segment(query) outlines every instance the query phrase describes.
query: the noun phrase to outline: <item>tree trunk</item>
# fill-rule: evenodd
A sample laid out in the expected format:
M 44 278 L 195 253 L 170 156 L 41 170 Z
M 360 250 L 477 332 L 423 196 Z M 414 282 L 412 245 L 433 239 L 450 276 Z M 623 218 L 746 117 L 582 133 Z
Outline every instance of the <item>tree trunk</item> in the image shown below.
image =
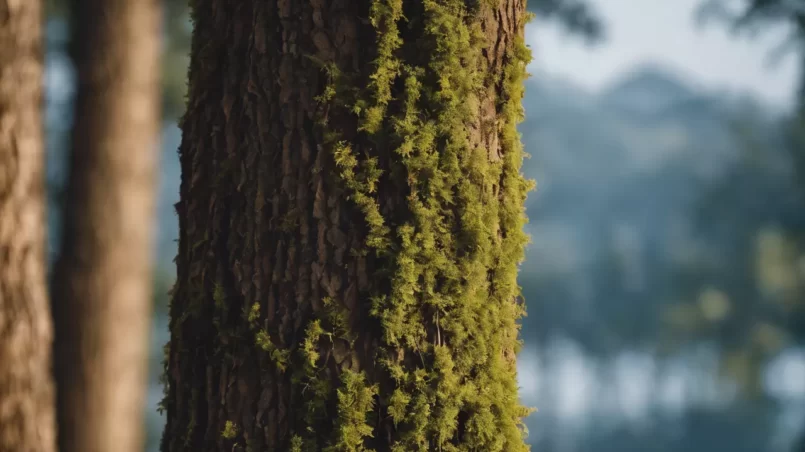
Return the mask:
M 523 42 L 525 0 L 357 0 L 265 1 L 195 0 L 188 109 L 183 120 L 181 201 L 177 204 L 180 227 L 177 279 L 171 305 L 171 337 L 166 364 L 166 425 L 162 451 L 463 451 L 526 451 L 521 420 L 529 411 L 518 404 L 515 358 L 520 314 L 516 276 L 525 243 L 523 203 L 531 184 L 520 175 L 522 152 L 516 124 L 521 118 L 522 81 L 529 53 Z
M 38 0 L 16 1 L 0 0 L 0 452 L 50 452 L 55 450 L 54 396 L 51 375 L 52 332 L 46 286 L 44 153 L 41 120 L 42 113 L 41 96 L 43 51 L 41 34 L 42 6 Z
M 60 252 L 53 275 L 53 305 L 56 330 L 55 352 L 58 402 L 59 444 L 61 452 L 142 452 L 144 445 L 143 419 L 144 415 L 152 301 L 153 236 L 155 223 L 156 166 L 158 161 L 160 48 L 161 16 L 158 0 L 83 0 L 74 2 L 72 47 L 78 82 L 70 166 Z

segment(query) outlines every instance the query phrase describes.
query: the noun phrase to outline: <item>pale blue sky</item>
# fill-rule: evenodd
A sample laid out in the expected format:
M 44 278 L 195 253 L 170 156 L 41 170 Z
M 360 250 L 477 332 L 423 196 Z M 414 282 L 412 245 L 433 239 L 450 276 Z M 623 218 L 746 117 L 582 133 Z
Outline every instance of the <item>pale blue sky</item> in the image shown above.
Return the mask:
M 755 40 L 731 35 L 722 24 L 713 23 L 702 29 L 695 26 L 693 14 L 700 0 L 590 0 L 608 23 L 608 40 L 600 46 L 589 48 L 580 39 L 568 38 L 558 27 L 537 22 L 528 26 L 527 37 L 535 56 L 533 72 L 538 68 L 551 74 L 567 78 L 580 85 L 594 91 L 613 81 L 629 69 L 645 63 L 654 63 L 666 66 L 686 79 L 696 82 L 709 89 L 751 92 L 773 105 L 784 106 L 790 105 L 791 96 L 795 88 L 798 70 L 795 60 L 791 55 L 772 67 L 768 63 L 769 53 L 786 33 L 783 27 L 766 34 Z

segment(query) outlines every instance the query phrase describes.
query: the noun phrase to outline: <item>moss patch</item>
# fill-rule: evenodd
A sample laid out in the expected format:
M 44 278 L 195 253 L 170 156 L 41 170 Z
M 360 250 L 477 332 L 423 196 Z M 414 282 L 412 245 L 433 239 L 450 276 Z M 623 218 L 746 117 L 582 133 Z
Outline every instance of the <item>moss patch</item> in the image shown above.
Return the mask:
M 380 404 L 395 426 L 393 450 L 464 450 L 509 451 L 526 450 L 522 420 L 530 411 L 519 404 L 514 356 L 520 346 L 517 321 L 525 312 L 515 301 L 521 293 L 515 279 L 528 239 L 523 230 L 525 197 L 534 186 L 520 172 L 524 152 L 516 126 L 522 119 L 523 80 L 530 53 L 520 34 L 508 35 L 510 43 L 494 68 L 486 57 L 490 43 L 481 26 L 499 6 L 493 1 L 468 3 L 463 0 L 424 0 L 420 6 L 404 6 L 401 0 L 373 0 L 369 19 L 377 34 L 377 54 L 367 88 L 352 87 L 334 67 L 327 70 L 331 80 L 319 102 L 354 113 L 358 117 L 363 146 L 341 139 L 342 133 L 324 125 L 341 182 L 369 228 L 365 244 L 382 256 L 390 275 L 386 285 L 377 282 L 370 314 L 380 322 L 383 342 L 377 359 L 393 386 Z M 338 393 L 337 437 L 328 450 L 362 451 L 373 431 L 364 419 L 375 406 L 368 402 L 373 391 L 363 375 L 347 372 Z M 405 215 L 384 218 L 378 186 L 386 173 L 385 183 L 397 184 L 405 194 Z M 348 323 L 337 310 L 329 309 L 329 322 L 336 336 L 350 336 Z M 491 95 L 494 99 L 494 117 L 473 135 L 470 130 Z M 303 347 L 309 363 L 320 358 L 311 345 L 322 334 L 312 334 Z M 392 147 L 393 153 L 384 162 L 366 142 Z M 319 324 L 312 324 L 309 333 L 318 333 Z M 418 38 L 409 42 L 404 37 L 408 32 Z
M 221 434 L 224 439 L 230 440 L 236 437 L 238 433 L 238 429 L 236 425 L 231 421 L 227 420 L 225 423 L 225 426 Z

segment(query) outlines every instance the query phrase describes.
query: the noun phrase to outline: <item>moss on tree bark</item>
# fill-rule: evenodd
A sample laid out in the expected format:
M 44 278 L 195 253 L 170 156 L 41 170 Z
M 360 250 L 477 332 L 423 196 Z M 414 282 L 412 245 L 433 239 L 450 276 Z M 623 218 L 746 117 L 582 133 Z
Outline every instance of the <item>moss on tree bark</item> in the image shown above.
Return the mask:
M 524 0 L 369 0 L 253 1 L 195 0 L 188 108 L 182 123 L 180 231 L 177 277 L 171 305 L 171 342 L 167 349 L 164 450 L 391 451 L 431 450 L 526 451 L 521 420 L 529 411 L 518 403 L 515 357 L 519 345 L 517 320 L 523 313 L 515 277 L 525 244 L 523 203 L 531 184 L 519 173 L 523 156 L 516 124 L 521 118 L 522 81 L 529 53 L 522 40 L 526 14 Z

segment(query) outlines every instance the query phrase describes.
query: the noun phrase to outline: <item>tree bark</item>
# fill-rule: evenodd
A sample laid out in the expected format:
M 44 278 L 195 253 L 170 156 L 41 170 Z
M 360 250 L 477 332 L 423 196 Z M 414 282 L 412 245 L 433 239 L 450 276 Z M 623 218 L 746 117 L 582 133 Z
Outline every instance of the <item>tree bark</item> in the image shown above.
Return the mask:
M 526 16 L 524 0 L 358 0 L 262 1 L 195 0 L 188 107 L 182 125 L 179 255 L 171 309 L 171 337 L 166 364 L 166 424 L 162 451 L 358 451 L 471 450 L 526 451 L 521 421 L 528 411 L 518 403 L 515 359 L 520 314 L 516 276 L 525 243 L 523 202 L 530 185 L 520 174 L 522 155 L 516 124 L 521 118 L 522 80 L 529 55 L 522 38 Z
M 73 3 L 72 53 L 77 70 L 77 94 L 60 254 L 54 269 L 52 294 L 56 334 L 55 356 L 58 400 L 59 444 L 61 452 L 142 452 L 144 445 L 144 415 L 152 299 L 153 238 L 155 223 L 156 169 L 158 158 L 161 13 L 158 0 L 82 0 Z
M 52 328 L 46 288 L 44 154 L 41 119 L 42 112 L 41 95 L 43 57 L 41 32 L 42 4 L 37 0 L 21 1 L 0 0 L 0 452 L 50 452 L 55 450 L 54 396 L 51 375 Z

